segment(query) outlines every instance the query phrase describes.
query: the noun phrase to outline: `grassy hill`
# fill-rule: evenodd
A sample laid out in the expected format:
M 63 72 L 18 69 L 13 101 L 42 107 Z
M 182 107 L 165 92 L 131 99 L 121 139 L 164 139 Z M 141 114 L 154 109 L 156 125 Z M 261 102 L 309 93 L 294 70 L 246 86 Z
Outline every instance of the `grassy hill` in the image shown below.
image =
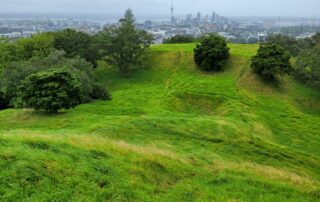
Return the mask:
M 256 53 L 257 45 L 240 45 L 230 44 L 231 58 L 226 71 L 221 73 L 203 73 L 195 68 L 192 57 L 194 44 L 152 46 L 147 68 L 137 71 L 129 78 L 122 77 L 102 64 L 97 70 L 98 79 L 107 86 L 114 100 L 106 102 L 100 101 L 80 106 L 75 109 L 55 115 L 50 115 L 30 110 L 20 110 L 12 109 L 0 111 L 0 201 L 210 201 L 298 201 L 320 201 L 320 93 L 306 87 L 287 78 L 277 87 L 264 85 L 250 71 L 250 57 Z

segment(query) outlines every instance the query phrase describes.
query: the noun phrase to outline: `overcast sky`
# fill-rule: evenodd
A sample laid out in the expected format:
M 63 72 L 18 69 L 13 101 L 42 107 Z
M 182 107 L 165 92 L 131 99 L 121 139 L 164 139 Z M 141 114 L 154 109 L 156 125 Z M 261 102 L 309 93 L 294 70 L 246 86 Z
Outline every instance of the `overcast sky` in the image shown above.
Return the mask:
M 125 9 L 129 8 L 133 9 L 135 14 L 139 16 L 157 15 L 162 16 L 170 14 L 170 8 L 171 0 L 0 0 L 0 13 L 46 13 L 50 14 L 59 13 L 80 14 L 115 15 L 119 15 L 123 13 Z M 230 16 L 291 16 L 320 17 L 320 0 L 174 0 L 175 14 L 180 15 L 188 13 L 195 13 L 200 10 L 203 13 L 211 13 L 215 11 L 223 15 Z

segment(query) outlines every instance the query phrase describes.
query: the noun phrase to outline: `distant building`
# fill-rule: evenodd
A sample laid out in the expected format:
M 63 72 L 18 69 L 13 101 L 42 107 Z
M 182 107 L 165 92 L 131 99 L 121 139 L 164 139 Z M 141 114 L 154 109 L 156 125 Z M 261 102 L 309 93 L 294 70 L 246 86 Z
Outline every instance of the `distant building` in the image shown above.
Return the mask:
M 187 14 L 186 19 L 187 22 L 191 22 L 192 20 L 192 14 Z
M 171 24 L 175 24 L 175 20 L 174 13 L 173 1 L 171 1 L 171 10 L 170 8 L 171 12 Z
M 216 23 L 216 14 L 217 13 L 213 12 L 211 18 L 211 23 Z
M 145 28 L 149 29 L 152 28 L 152 21 L 148 20 L 147 21 L 146 20 L 144 24 Z
M 204 17 L 202 21 L 205 23 L 209 22 L 209 15 L 208 15 L 204 16 Z
M 200 23 L 201 21 L 201 12 L 198 12 L 197 15 L 196 19 L 197 23 Z

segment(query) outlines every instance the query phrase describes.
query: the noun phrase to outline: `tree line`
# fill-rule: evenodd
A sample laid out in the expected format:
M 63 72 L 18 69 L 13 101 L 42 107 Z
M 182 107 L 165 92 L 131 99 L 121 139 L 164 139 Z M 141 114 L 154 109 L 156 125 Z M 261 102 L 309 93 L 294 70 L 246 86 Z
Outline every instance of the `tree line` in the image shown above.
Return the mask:
M 101 59 L 116 69 L 124 76 L 128 76 L 145 61 L 146 51 L 151 45 L 153 37 L 145 31 L 136 28 L 134 15 L 131 10 L 127 10 L 123 18 L 116 24 L 106 27 L 96 35 L 89 35 L 85 33 L 69 29 L 57 32 L 37 34 L 29 38 L 20 39 L 12 42 L 5 39 L 0 39 L 0 109 L 13 107 L 18 108 L 33 108 L 37 110 L 44 110 L 51 113 L 56 113 L 62 109 L 69 109 L 83 103 L 87 103 L 97 99 L 107 100 L 111 99 L 109 92 L 98 83 L 93 70 Z M 251 69 L 266 82 L 273 82 L 279 79 L 282 75 L 291 74 L 297 79 L 307 84 L 320 89 L 320 33 L 315 36 L 301 40 L 297 40 L 289 36 L 277 35 L 269 37 L 266 43 L 261 44 L 257 54 L 252 58 Z M 198 42 L 194 51 L 194 61 L 201 70 L 208 71 L 223 71 L 230 55 L 226 39 L 215 34 L 211 34 L 197 39 L 190 37 L 177 36 L 170 39 L 169 43 Z M 291 58 L 296 57 L 296 61 L 292 66 Z
M 291 75 L 298 80 L 313 87 L 320 89 L 320 32 L 312 37 L 298 40 L 292 37 L 284 35 L 273 35 L 269 37 L 265 43 L 261 44 L 256 55 L 251 60 L 251 68 L 253 72 L 257 74 L 260 78 L 266 82 L 275 82 L 280 80 L 281 76 L 286 75 Z M 226 39 L 220 36 L 213 34 L 202 37 L 202 38 L 194 50 L 194 61 L 200 69 L 207 71 L 222 71 L 229 57 L 229 50 Z M 296 62 L 292 63 L 292 56 Z
M 48 112 L 55 113 L 62 109 L 69 109 L 83 103 L 87 103 L 93 100 L 98 99 L 107 100 L 112 98 L 106 89 L 98 83 L 94 73 L 94 69 L 97 65 L 99 60 L 103 60 L 116 69 L 125 76 L 131 75 L 129 74 L 142 63 L 146 50 L 150 45 L 153 39 L 151 35 L 144 31 L 136 28 L 134 15 L 131 10 L 127 10 L 123 18 L 116 24 L 106 27 L 101 31 L 94 35 L 90 35 L 70 29 L 62 30 L 64 31 L 37 34 L 29 38 L 20 39 L 16 41 L 12 41 L 2 38 L 0 40 L 0 109 L 13 107 L 18 108 L 33 108 L 39 110 L 44 110 Z

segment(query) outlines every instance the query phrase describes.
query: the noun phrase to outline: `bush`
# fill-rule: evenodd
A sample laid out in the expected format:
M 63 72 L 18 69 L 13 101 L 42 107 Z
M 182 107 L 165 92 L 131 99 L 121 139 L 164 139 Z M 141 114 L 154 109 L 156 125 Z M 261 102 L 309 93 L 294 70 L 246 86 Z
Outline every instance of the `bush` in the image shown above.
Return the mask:
M 80 86 L 79 82 L 75 79 L 69 71 L 61 69 L 55 70 L 44 71 L 28 76 L 22 83 L 19 89 L 19 93 L 22 104 L 24 107 L 28 107 L 36 109 L 36 110 L 43 109 L 51 113 L 57 113 L 61 109 L 69 109 L 74 107 L 80 104 L 81 96 Z
M 163 40 L 164 45 L 165 44 L 169 44 L 184 43 L 191 43 L 195 42 L 196 38 L 192 36 L 184 35 L 177 35 L 170 38 L 166 39 Z
M 93 86 L 93 88 L 90 96 L 91 96 L 92 99 L 111 100 L 111 96 L 110 95 L 106 89 L 100 85 L 95 83 Z
M 319 45 L 314 48 L 314 49 L 306 51 L 299 55 L 299 56 L 295 65 L 295 70 L 294 74 L 295 78 L 309 85 L 317 88 L 320 89 L 320 45 Z
M 227 47 L 227 43 L 225 39 L 224 38 L 217 35 L 212 35 L 202 38 L 200 44 L 198 44 L 194 50 L 194 60 L 198 67 L 204 70 L 211 71 L 218 71 L 222 70 L 225 62 L 228 59 L 229 55 L 229 48 Z
M 277 75 L 281 75 L 288 74 L 292 71 L 292 68 L 290 62 L 290 54 L 287 52 L 281 47 L 277 45 L 265 45 L 260 47 L 257 54 L 257 55 L 252 58 L 252 62 L 251 66 L 254 72 L 260 76 L 263 79 L 267 81 L 273 81 L 276 79 Z

